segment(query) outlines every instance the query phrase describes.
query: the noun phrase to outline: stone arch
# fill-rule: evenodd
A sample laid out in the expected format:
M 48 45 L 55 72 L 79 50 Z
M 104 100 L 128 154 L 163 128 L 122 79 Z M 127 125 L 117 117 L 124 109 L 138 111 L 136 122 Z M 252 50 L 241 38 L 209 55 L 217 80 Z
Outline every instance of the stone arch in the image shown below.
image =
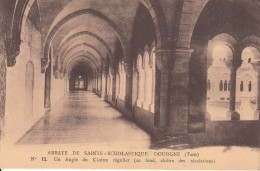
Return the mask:
M 210 0 L 205 0 L 195 1 L 185 0 L 183 3 L 182 11 L 181 13 L 179 27 L 177 37 L 177 46 L 179 47 L 186 48 L 190 48 L 191 46 L 192 37 L 195 26 L 198 19 L 201 13 L 208 2 Z
M 110 57 L 114 56 L 112 55 L 112 51 L 111 50 L 105 41 L 97 35 L 91 32 L 87 31 L 81 31 L 83 32 L 79 32 L 72 35 L 65 40 L 61 43 L 58 49 L 59 49 L 58 52 L 58 56 L 61 56 L 59 55 L 60 53 L 67 44 L 72 40 L 84 35 L 88 35 L 93 37 L 101 43 L 107 50 Z
M 79 49 L 79 51 L 76 51 L 78 52 L 68 54 L 63 58 L 62 59 L 56 68 L 64 69 L 63 67 L 65 62 L 66 64 L 68 60 L 76 56 L 85 55 L 89 56 L 90 57 L 96 61 L 92 63 L 98 63 L 98 66 L 101 66 L 102 64 L 102 59 L 99 58 L 92 53 L 83 49 Z
M 83 44 L 78 44 L 74 46 L 69 49 L 63 54 L 61 54 L 62 57 L 63 55 L 65 59 L 67 55 L 74 50 L 79 47 L 84 46 L 88 47 L 94 50 L 94 51 L 101 57 L 99 58 L 103 60 L 104 57 L 103 56 L 99 50 L 97 48 L 90 44 L 86 43 L 81 43 Z
M 75 66 L 72 66 L 71 70 L 68 76 L 69 88 L 70 91 L 78 90 L 82 90 L 84 91 L 88 90 L 89 80 L 89 74 L 90 72 L 88 63 L 83 62 L 79 63 L 77 60 L 74 65 Z
M 215 47 L 218 46 L 226 46 L 226 47 L 231 49 L 232 50 L 227 52 L 229 53 L 228 55 L 229 59 L 227 60 L 230 60 L 225 62 L 229 63 L 233 61 L 232 60 L 234 61 L 234 57 L 235 57 L 238 50 L 238 45 L 237 41 L 234 37 L 229 34 L 225 33 L 221 33 L 221 34 L 214 36 L 210 41 L 209 39 L 207 51 L 208 66 L 213 60 L 213 52 Z M 237 60 L 235 61 L 240 61 L 241 59 Z M 231 53 L 233 54 L 230 54 Z
M 169 46 L 168 43 L 167 38 L 168 32 L 166 22 L 163 11 L 158 1 L 154 0 L 140 0 L 140 1 L 148 10 L 150 14 L 152 19 L 155 26 L 156 34 L 156 39 L 157 47 L 160 48 L 166 48 Z
M 68 68 L 66 69 L 68 72 L 69 74 L 69 68 L 71 68 L 71 66 L 74 66 L 72 65 L 76 63 L 74 62 L 85 61 L 89 64 L 89 65 L 92 70 L 96 69 L 99 67 L 95 65 L 95 62 L 94 64 L 92 59 L 91 61 L 91 57 L 83 55 L 81 56 L 79 56 L 72 59 L 68 61 L 68 62 L 64 64 L 64 68 Z
M 249 46 L 255 47 L 260 53 L 260 38 L 254 35 L 250 35 L 252 36 L 249 36 L 243 39 L 240 43 L 241 53 L 242 51 L 242 50 Z
M 99 12 L 95 10 L 91 9 L 84 9 L 72 13 L 66 16 L 55 25 L 49 32 L 48 36 L 47 36 L 44 48 L 44 58 L 48 59 L 48 50 L 50 46 L 51 42 L 55 35 L 62 26 L 68 21 L 74 18 L 85 14 L 89 14 L 102 20 L 108 24 L 114 29 L 117 34 L 122 45 L 123 50 L 123 54 L 127 52 L 127 42 L 125 37 L 122 33 L 120 29 L 117 27 L 115 23 L 105 16 Z M 126 57 L 126 54 L 125 55 Z
M 8 16 L 6 20 L 6 39 L 5 44 L 6 48 L 7 60 L 7 66 L 9 67 L 13 67 L 16 63 L 16 55 L 17 57 L 20 52 L 21 36 L 21 30 L 23 21 L 27 18 L 29 12 L 32 5 L 35 1 L 36 0 L 21 0 L 17 1 L 9 1 L 8 4 L 4 4 L 8 10 L 7 9 Z
M 96 64 L 97 67 L 99 67 L 103 64 L 100 63 L 102 62 L 97 59 L 96 58 L 93 54 L 87 51 L 82 50 L 82 51 L 77 52 L 73 54 L 69 57 L 64 59 L 63 63 L 62 61 L 62 66 L 63 66 L 67 63 L 69 62 L 66 62 L 70 59 L 74 58 L 75 56 L 77 57 L 82 55 L 85 56 L 89 56 L 93 64 Z M 94 62 L 93 59 L 96 59 Z M 65 69 L 64 67 L 63 69 Z
M 84 57 L 75 58 L 75 59 L 71 61 L 70 66 L 69 64 L 68 69 L 66 74 L 69 76 L 71 73 L 71 72 L 75 66 L 77 66 L 80 62 L 80 64 L 84 64 L 86 67 L 90 69 L 89 72 L 90 70 L 90 75 L 93 75 L 93 69 L 94 69 L 91 63 L 90 61 L 89 63 L 89 57 L 88 59 L 85 55 Z

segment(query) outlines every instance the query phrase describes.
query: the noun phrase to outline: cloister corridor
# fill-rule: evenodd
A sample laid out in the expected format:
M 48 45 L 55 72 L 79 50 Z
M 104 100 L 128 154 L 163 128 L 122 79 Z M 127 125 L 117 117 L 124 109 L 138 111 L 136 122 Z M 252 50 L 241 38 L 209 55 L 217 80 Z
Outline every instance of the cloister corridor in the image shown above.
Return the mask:
M 17 142 L 17 144 L 55 144 L 78 143 L 95 143 L 95 145 L 105 143 L 106 145 L 115 147 L 121 143 L 130 148 L 142 148 L 146 149 L 149 148 L 151 141 L 149 135 L 133 123 L 123 118 L 122 114 L 91 92 L 76 91 L 69 93 L 63 98 L 51 109 L 47 113 L 41 120 Z

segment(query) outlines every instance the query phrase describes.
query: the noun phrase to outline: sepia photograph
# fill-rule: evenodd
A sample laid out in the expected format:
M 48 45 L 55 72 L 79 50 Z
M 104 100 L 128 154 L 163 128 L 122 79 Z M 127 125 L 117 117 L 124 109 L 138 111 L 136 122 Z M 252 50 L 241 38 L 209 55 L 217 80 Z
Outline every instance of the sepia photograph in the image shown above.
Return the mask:
M 0 0 L 0 168 L 5 169 L 11 168 L 80 169 L 183 169 L 238 169 L 260 170 L 260 1 L 256 0 Z

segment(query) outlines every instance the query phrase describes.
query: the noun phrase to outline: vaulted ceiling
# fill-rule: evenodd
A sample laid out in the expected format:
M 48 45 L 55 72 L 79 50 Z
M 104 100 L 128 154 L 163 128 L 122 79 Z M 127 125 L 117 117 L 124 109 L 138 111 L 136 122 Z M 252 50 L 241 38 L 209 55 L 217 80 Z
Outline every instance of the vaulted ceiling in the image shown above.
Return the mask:
M 41 30 L 44 44 L 44 55 L 48 54 L 49 48 L 52 47 L 53 51 L 53 62 L 58 68 L 69 71 L 72 66 L 70 65 L 78 65 L 75 61 L 88 63 L 90 67 L 94 67 L 93 70 L 102 67 L 102 63 L 108 58 L 112 62 L 118 47 L 117 42 L 119 42 L 121 47 L 123 50 L 123 55 L 128 54 L 129 46 L 132 36 L 133 25 L 138 7 L 142 4 L 139 0 L 69 0 L 64 0 L 60 1 L 54 0 L 37 0 L 40 15 L 41 25 Z M 123 56 L 118 58 L 123 58 Z

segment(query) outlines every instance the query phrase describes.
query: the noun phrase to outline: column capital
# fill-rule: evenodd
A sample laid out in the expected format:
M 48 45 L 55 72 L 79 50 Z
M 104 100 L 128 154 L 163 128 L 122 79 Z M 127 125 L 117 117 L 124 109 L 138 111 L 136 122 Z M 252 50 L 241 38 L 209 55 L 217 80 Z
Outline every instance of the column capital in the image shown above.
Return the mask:
M 45 73 L 47 68 L 48 68 L 49 64 L 50 60 L 49 62 L 49 59 L 45 58 L 41 58 L 41 73 Z
M 179 56 L 188 57 L 192 56 L 190 55 L 195 51 L 193 49 L 189 48 L 176 48 L 175 50 L 175 54 Z
M 189 65 L 188 65 L 192 54 L 194 50 L 189 48 L 176 48 L 175 51 L 175 55 L 174 68 L 174 72 L 177 73 L 184 73 L 188 72 Z
M 113 76 L 117 75 L 116 74 L 116 72 L 114 68 L 113 67 L 109 67 L 109 73 Z
M 109 65 L 107 63 L 103 63 L 103 69 L 102 67 L 103 71 L 108 71 L 109 69 Z
M 132 73 L 132 65 L 129 63 L 124 62 L 123 64 L 125 72 L 128 77 L 131 77 Z
M 54 70 L 55 78 L 56 79 L 60 79 L 64 78 L 64 75 L 63 70 L 57 67 L 55 71 Z
M 20 51 L 20 47 L 21 41 L 20 39 L 16 40 L 13 40 L 9 38 L 8 37 L 5 41 L 5 46 L 7 58 L 7 66 L 9 67 L 13 67 L 16 63 L 16 57 L 19 55 Z
M 171 67 L 169 66 L 172 64 L 171 60 L 172 62 L 174 52 L 172 50 L 166 49 L 156 49 L 155 54 L 156 52 L 156 63 L 158 67 L 158 69 L 162 72 L 169 72 Z

